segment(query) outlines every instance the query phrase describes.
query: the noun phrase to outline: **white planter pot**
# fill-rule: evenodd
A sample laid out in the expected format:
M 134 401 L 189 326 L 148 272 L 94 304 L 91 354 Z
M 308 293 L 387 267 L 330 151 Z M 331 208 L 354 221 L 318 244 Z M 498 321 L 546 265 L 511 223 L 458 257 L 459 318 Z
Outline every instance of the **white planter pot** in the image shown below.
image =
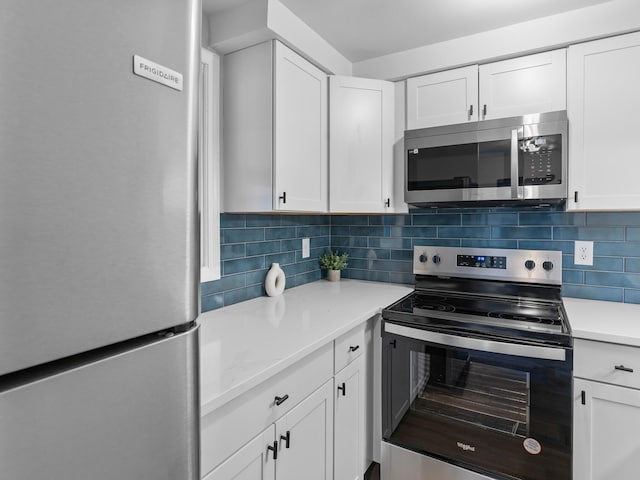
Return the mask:
M 340 281 L 341 271 L 339 270 L 327 270 L 327 280 L 332 281 Z

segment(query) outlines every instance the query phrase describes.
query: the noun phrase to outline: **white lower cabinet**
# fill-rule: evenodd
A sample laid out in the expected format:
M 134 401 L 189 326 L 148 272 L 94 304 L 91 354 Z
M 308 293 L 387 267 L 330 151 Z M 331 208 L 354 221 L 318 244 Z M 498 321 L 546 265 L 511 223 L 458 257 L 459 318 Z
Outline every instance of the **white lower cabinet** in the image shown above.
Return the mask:
M 365 372 L 363 367 L 364 357 L 361 356 L 336 374 L 335 378 L 334 451 L 334 480 L 362 480 L 366 465 L 363 469 L 366 445 L 365 430 Z
M 574 480 L 596 480 L 627 479 L 637 478 L 640 470 L 640 443 L 637 436 L 640 431 L 640 348 L 622 345 L 581 340 L 576 339 L 574 346 L 574 376 L 584 378 L 574 378 L 574 426 L 573 433 L 574 451 L 573 474 Z
M 252 440 L 214 470 L 204 477 L 204 480 L 274 480 L 275 476 L 275 461 L 273 458 L 273 451 L 268 450 L 266 446 L 273 444 L 275 437 L 275 426 L 272 425 Z

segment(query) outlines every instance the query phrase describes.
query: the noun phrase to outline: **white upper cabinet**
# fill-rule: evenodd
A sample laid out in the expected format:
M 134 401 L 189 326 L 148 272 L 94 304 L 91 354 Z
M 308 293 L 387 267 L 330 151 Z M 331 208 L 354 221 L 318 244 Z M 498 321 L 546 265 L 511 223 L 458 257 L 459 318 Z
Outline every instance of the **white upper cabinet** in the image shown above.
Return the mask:
M 569 195 L 567 210 L 640 210 L 640 190 L 637 179 L 640 174 L 640 165 L 637 160 L 640 143 L 636 121 L 632 121 L 640 111 L 640 97 L 638 90 L 640 83 L 640 32 L 581 44 L 569 47 L 568 60 L 569 171 Z
M 340 76 L 332 76 L 329 81 L 330 115 L 329 123 L 330 133 L 329 157 L 330 167 L 330 188 L 329 199 L 331 212 L 370 213 L 394 212 L 393 174 L 394 96 L 394 83 L 384 81 Z
M 479 66 L 476 65 L 407 79 L 407 129 L 413 129 L 539 113 L 566 109 L 566 50 L 562 49 L 492 63 Z
M 407 79 L 407 129 L 413 129 L 460 123 L 478 120 L 478 74 L 477 65 Z
M 277 41 L 270 41 L 224 56 L 223 115 L 224 119 L 223 196 L 223 211 L 234 212 L 297 211 L 326 212 L 328 207 L 327 120 L 327 77 L 325 73 L 291 50 Z
M 479 66 L 479 101 L 480 119 L 484 120 L 517 116 L 561 110 L 566 110 L 566 49 L 561 49 L 483 65 Z

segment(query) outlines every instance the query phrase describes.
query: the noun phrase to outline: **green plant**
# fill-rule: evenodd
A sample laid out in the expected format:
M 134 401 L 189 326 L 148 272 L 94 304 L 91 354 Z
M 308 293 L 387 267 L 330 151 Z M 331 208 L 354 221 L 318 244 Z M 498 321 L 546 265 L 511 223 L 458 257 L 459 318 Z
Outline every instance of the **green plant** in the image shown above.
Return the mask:
M 333 270 L 342 270 L 347 268 L 348 255 L 346 252 L 341 254 L 330 250 L 327 252 L 320 256 L 320 265 L 322 269 Z

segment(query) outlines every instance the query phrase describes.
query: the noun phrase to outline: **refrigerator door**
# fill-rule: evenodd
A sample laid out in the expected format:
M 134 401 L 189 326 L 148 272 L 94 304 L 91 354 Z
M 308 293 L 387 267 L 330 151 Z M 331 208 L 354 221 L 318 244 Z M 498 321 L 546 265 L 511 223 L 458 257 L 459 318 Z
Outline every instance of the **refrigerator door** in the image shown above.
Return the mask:
M 44 0 L 40 1 L 2 0 L 0 10 L 0 274 L 0 375 L 194 320 L 198 312 L 198 274 L 196 117 L 200 37 L 200 0 Z M 183 75 L 182 91 L 133 74 L 135 54 Z
M 113 352 L 106 358 L 83 360 L 83 365 L 67 370 L 56 365 L 60 370 L 46 377 L 24 378 L 29 372 L 5 376 L 0 382 L 0 478 L 16 480 L 39 479 L 64 480 L 112 480 L 116 479 L 199 480 L 199 394 L 196 381 L 198 373 L 198 329 L 194 328 L 189 331 L 169 338 L 156 337 L 153 342 L 134 346 L 130 350 Z

